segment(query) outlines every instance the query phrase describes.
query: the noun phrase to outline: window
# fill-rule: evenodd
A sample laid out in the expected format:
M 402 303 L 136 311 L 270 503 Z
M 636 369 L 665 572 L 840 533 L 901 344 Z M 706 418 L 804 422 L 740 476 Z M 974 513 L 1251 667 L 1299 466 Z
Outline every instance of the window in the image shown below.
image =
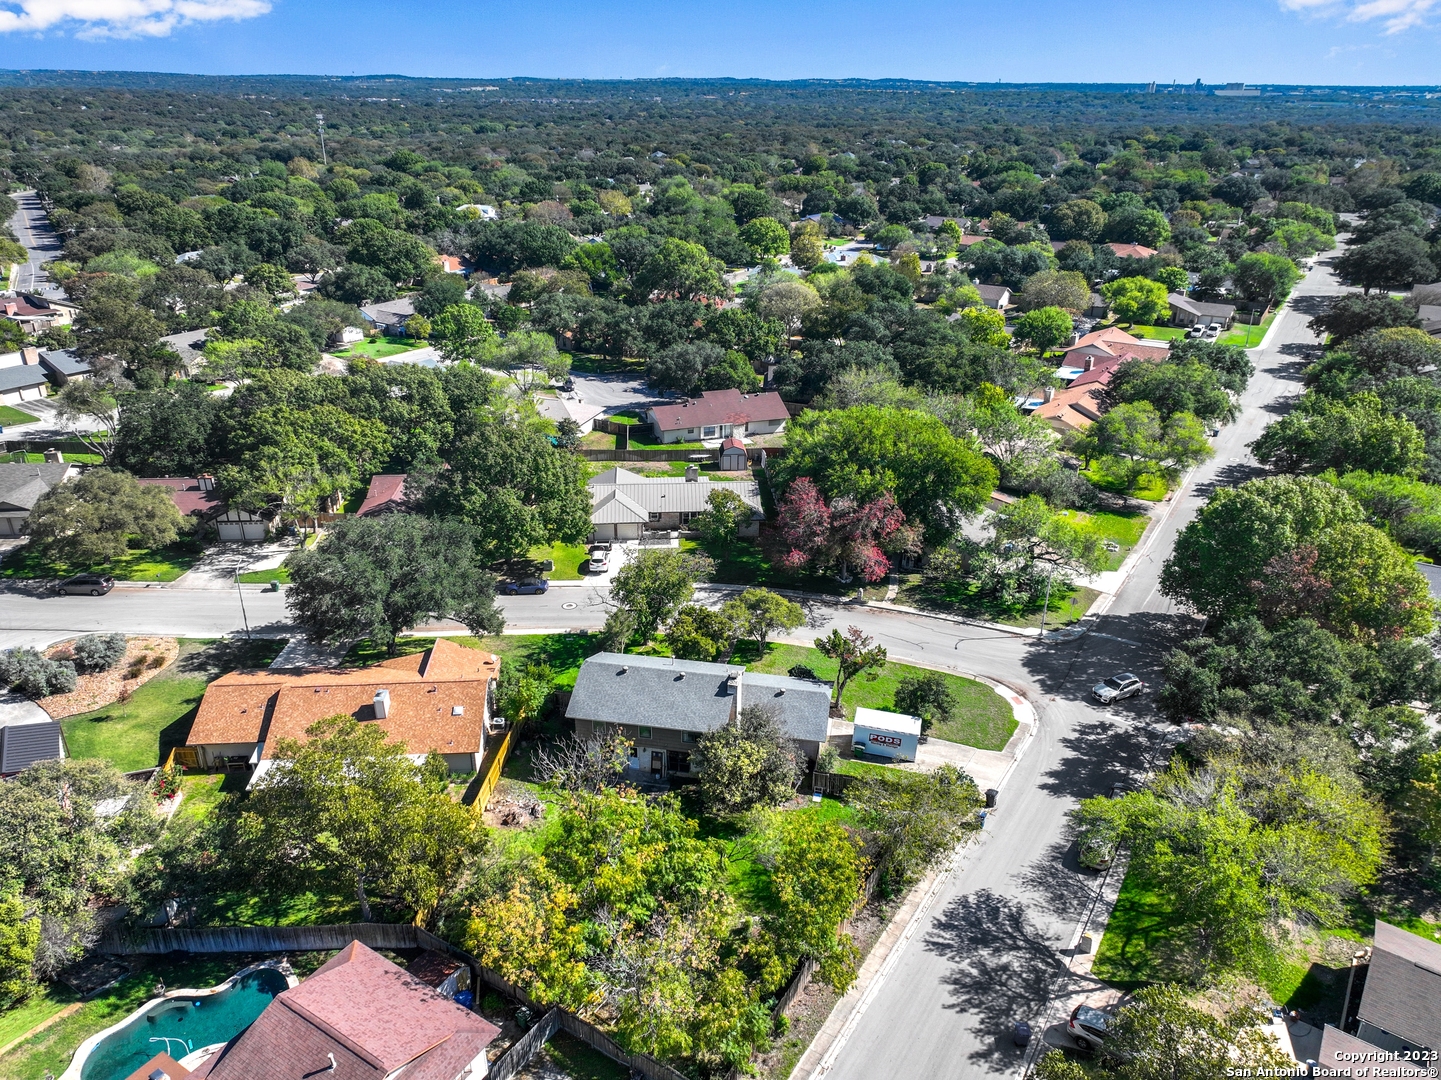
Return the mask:
M 680 519 L 682 523 L 687 523 L 696 517 L 697 517 L 699 512 L 682 512 L 680 515 Z
M 672 750 L 667 752 L 667 772 L 671 774 L 679 773 L 683 774 L 691 772 L 689 752 Z
M 635 744 L 631 744 L 628 748 L 627 756 L 632 759 L 636 759 L 638 756 L 638 749 Z
M 713 426 L 708 426 L 703 429 L 703 437 L 714 437 L 717 429 Z
M 639 737 L 644 738 L 651 738 L 651 728 L 647 726 L 640 726 L 638 729 Z
M 694 743 L 698 741 L 700 733 L 689 731 L 684 731 L 681 736 L 683 742 L 690 743 Z
M 661 518 L 661 514 L 658 512 L 653 512 L 649 514 L 649 520 L 652 522 L 658 522 Z

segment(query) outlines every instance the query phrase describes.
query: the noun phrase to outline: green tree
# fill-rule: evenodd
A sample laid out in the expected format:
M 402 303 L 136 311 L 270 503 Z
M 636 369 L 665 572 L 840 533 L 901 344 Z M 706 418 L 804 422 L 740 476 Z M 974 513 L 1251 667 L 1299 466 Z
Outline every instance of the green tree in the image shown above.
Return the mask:
M 1163 318 L 1168 310 L 1166 286 L 1159 282 L 1141 277 L 1121 277 L 1102 285 L 1100 290 L 1117 319 L 1128 323 L 1153 324 Z
M 1047 270 L 1028 277 L 1023 284 L 1019 303 L 1027 310 L 1058 308 L 1073 315 L 1079 314 L 1090 306 L 1091 288 L 1084 275 L 1075 271 Z
M 769 590 L 760 588 L 745 589 L 733 602 L 739 605 L 743 636 L 757 642 L 759 656 L 764 657 L 769 636 L 778 631 L 788 632 L 803 626 L 806 614 L 799 604 Z
M 859 844 L 838 822 L 784 813 L 773 818 L 761 840 L 761 861 L 770 871 L 766 881 L 766 912 L 761 923 L 769 948 L 762 950 L 763 962 L 761 978 L 767 989 L 782 987 L 802 960 L 814 960 L 821 980 L 838 993 L 844 993 L 854 981 L 859 954 L 850 935 L 839 930 L 860 900 L 863 864 Z
M 295 296 L 296 292 L 295 284 L 288 272 L 282 267 L 267 263 L 259 263 L 245 271 L 245 283 L 265 294 L 272 302 L 282 299 Z
M 944 857 L 949 856 L 964 835 L 979 828 L 977 812 L 985 803 L 973 780 L 948 763 L 931 773 L 890 772 L 868 773 L 846 789 L 846 802 L 854 808 L 857 820 L 874 844 L 875 860 L 881 871 L 882 886 L 888 895 L 896 895 Z
M 166 329 L 141 302 L 141 284 L 135 280 L 118 274 L 108 274 L 99 279 L 87 289 L 82 308 L 74 320 L 73 340 L 76 354 L 91 360 L 107 364 L 113 358 L 124 367 L 139 369 L 151 355 Z
M 1436 607 L 1424 576 L 1416 569 L 1415 560 L 1378 529 L 1362 523 L 1341 524 L 1323 534 L 1316 542 L 1316 571 L 1326 583 L 1325 617 L 1342 635 L 1364 639 L 1423 637 L 1433 630 Z
M 1348 284 L 1360 286 L 1367 295 L 1375 288 L 1404 288 L 1418 282 L 1428 282 L 1437 279 L 1437 269 L 1432 251 L 1420 237 L 1407 229 L 1396 229 L 1382 234 L 1364 243 L 1351 245 L 1335 262 L 1336 273 Z
M 832 707 L 833 711 L 840 708 L 844 691 L 851 679 L 865 671 L 885 666 L 887 654 L 885 647 L 874 645 L 874 639 L 854 626 L 849 626 L 844 634 L 838 629 L 834 629 L 825 637 L 815 639 L 815 646 L 819 653 L 837 662 L 837 672 L 833 682 Z
M 795 228 L 790 238 L 790 254 L 793 263 L 802 270 L 812 270 L 823 261 L 825 248 L 824 238 L 820 228 L 816 222 L 800 222 Z
M 754 512 L 751 506 L 732 491 L 721 488 L 710 493 L 707 498 L 707 509 L 692 519 L 691 525 L 709 545 L 728 546 L 736 541 L 738 530 L 750 524 Z
M 756 293 L 753 300 L 753 307 L 761 318 L 778 320 L 789 334 L 797 333 L 805 320 L 818 312 L 821 307 L 821 300 L 814 287 L 804 282 L 792 280 L 780 280 L 765 286 Z
M 1255 302 L 1269 305 L 1279 303 L 1284 300 L 1300 277 L 1300 273 L 1290 259 L 1257 251 L 1241 257 L 1236 263 L 1232 275 L 1235 286 L 1242 296 Z
M 495 330 L 486 319 L 480 308 L 470 304 L 456 304 L 444 309 L 431 320 L 430 339 L 444 358 L 452 362 L 463 361 L 480 362 L 489 358 L 497 343 Z
M 682 659 L 706 661 L 727 660 L 734 649 L 740 629 L 728 605 L 718 610 L 687 603 L 675 613 L 664 636 L 672 655 Z
M 1016 321 L 1013 337 L 1016 341 L 1028 344 L 1042 355 L 1069 340 L 1075 332 L 1070 315 L 1058 307 L 1041 307 L 1023 313 Z
M 434 520 L 407 514 L 377 516 L 340 521 L 316 547 L 296 553 L 291 560 L 291 583 L 286 602 L 296 621 L 318 640 L 369 638 L 394 655 L 398 636 L 424 619 L 454 618 L 462 622 L 474 633 L 499 633 L 505 621 L 494 604 L 494 579 L 480 568 L 470 528 L 456 521 Z
M 1099 535 L 1078 527 L 1072 518 L 1052 509 L 1040 495 L 1029 495 L 998 510 L 992 519 L 993 535 L 987 546 L 999 557 L 1017 564 L 1016 573 L 1036 577 L 1038 569 L 1043 568 L 1047 577 L 1054 577 L 1064 584 L 1072 574 L 1096 574 L 1108 566 L 1109 558 Z
M 1418 427 L 1406 418 L 1391 415 L 1378 397 L 1370 392 L 1358 394 L 1340 402 L 1311 393 L 1304 395 L 1297 409 L 1267 427 L 1253 446 L 1257 460 L 1285 472 L 1318 472 L 1330 469 L 1345 471 L 1360 470 L 1414 477 L 1420 473 L 1426 462 L 1425 438 Z
M 1189 413 L 1208 423 L 1229 423 L 1235 419 L 1238 407 L 1221 372 L 1199 361 L 1153 363 L 1145 360 L 1128 360 L 1118 366 L 1099 396 L 1107 407 L 1143 401 L 1153 405 L 1163 421 L 1179 413 Z
M 496 714 L 505 717 L 513 730 L 523 729 L 528 723 L 539 718 L 555 686 L 553 674 L 548 664 L 528 664 L 523 666 L 507 660 L 503 666 L 496 690 Z
M 562 381 L 568 376 L 571 365 L 570 357 L 557 349 L 552 335 L 533 331 L 518 331 L 508 335 L 489 362 L 505 372 L 521 394 L 529 396 L 554 383 Z
M 308 727 L 306 741 L 279 739 L 271 755 L 275 765 L 254 783 L 239 820 L 236 856 L 257 886 L 326 888 L 344 884 L 353 890 L 363 922 L 373 919 L 372 898 L 385 897 L 424 919 L 456 883 L 461 869 L 485 847 L 486 833 L 478 817 L 438 788 L 422 767 L 409 760 L 404 743 L 388 742 L 380 725 L 359 723 L 350 716 L 335 716 Z
M 632 617 L 632 633 L 638 634 L 642 642 L 649 642 L 656 634 L 660 626 L 669 622 L 676 612 L 692 598 L 695 583 L 708 577 L 714 568 L 711 560 L 703 555 L 666 549 L 644 549 L 617 571 L 612 582 L 611 597 L 614 604 Z
M 1189 275 L 1185 268 L 1180 266 L 1163 266 L 1154 271 L 1152 275 L 1153 279 L 1163 284 L 1170 292 L 1183 294 L 1190 289 L 1190 280 Z
M 1434 879 L 1441 868 L 1441 750 L 1419 756 L 1404 797 L 1404 808 L 1416 836 L 1424 846 L 1428 871 Z
M 1055 238 L 1062 240 L 1078 240 L 1090 242 L 1099 239 L 1106 225 L 1107 215 L 1099 204 L 1089 199 L 1072 199 L 1053 207 L 1046 220 L 1047 228 Z
M 1231 617 L 1255 611 L 1256 599 L 1250 583 L 1264 579 L 1270 560 L 1309 544 L 1314 546 L 1321 536 L 1340 525 L 1362 521 L 1361 509 L 1344 491 L 1315 478 L 1282 476 L 1252 480 L 1236 488 L 1218 488 L 1178 538 L 1173 553 L 1162 568 L 1161 589 L 1166 595 L 1205 615 Z
M 642 299 L 657 296 L 663 299 L 695 300 L 728 295 L 729 291 L 722 278 L 723 266 L 700 245 L 672 237 L 664 240 L 634 275 L 633 285 L 636 295 Z
M 743 707 L 737 716 L 718 729 L 703 734 L 697 742 L 694 766 L 700 777 L 700 795 L 707 812 L 722 817 L 737 816 L 758 807 L 776 807 L 793 797 L 803 774 L 805 762 L 793 740 L 786 735 L 774 710 L 760 704 Z
M 790 237 L 786 228 L 782 223 L 771 217 L 758 217 L 746 223 L 740 230 L 740 239 L 749 248 L 752 255 L 757 261 L 767 258 L 774 258 L 790 252 Z
M 132 539 L 145 548 L 158 549 L 175 542 L 185 524 L 167 488 L 142 485 L 130 474 L 116 469 L 94 469 L 82 476 L 53 488 L 38 499 L 29 518 L 29 534 L 54 560 L 73 566 L 94 566 L 120 558 L 128 552 Z
M 1076 442 L 1076 447 L 1087 459 L 1100 458 L 1105 469 L 1132 488 L 1144 475 L 1157 474 L 1172 479 L 1181 471 L 1209 458 L 1214 454 L 1200 420 L 1188 412 L 1178 412 L 1163 421 L 1155 406 L 1144 400 L 1115 406 L 1090 426 Z
M 0 894 L 0 1008 L 9 1009 L 22 1002 L 38 988 L 33 969 L 36 951 L 40 942 L 41 922 L 38 917 L 27 917 L 24 904 L 17 887 Z
M 928 730 L 938 722 L 945 723 L 957 715 L 959 708 L 949 682 L 945 676 L 937 672 L 925 671 L 903 675 L 896 689 L 894 703 L 896 711 L 922 719 L 923 730 Z
M 776 468 L 776 482 L 783 488 L 801 476 L 810 477 L 828 499 L 850 496 L 865 504 L 891 492 L 908 522 L 923 527 L 930 542 L 936 542 L 953 532 L 957 517 L 978 512 L 997 482 L 996 468 L 966 440 L 955 438 L 937 417 L 909 409 L 864 407 L 844 410 L 804 412 L 788 425 L 788 451 Z

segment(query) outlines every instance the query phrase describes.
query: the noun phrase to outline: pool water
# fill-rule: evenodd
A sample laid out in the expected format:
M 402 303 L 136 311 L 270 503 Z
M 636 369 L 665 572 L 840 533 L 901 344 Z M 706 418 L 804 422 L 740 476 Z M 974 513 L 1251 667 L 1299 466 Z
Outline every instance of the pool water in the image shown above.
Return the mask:
M 82 1080 L 123 1080 L 160 1052 L 167 1052 L 176 1060 L 201 1047 L 226 1042 L 252 1023 L 276 995 L 288 987 L 286 977 L 274 968 L 263 968 L 250 972 L 231 988 L 203 997 L 175 997 L 134 1018 L 98 1043 L 81 1069 Z

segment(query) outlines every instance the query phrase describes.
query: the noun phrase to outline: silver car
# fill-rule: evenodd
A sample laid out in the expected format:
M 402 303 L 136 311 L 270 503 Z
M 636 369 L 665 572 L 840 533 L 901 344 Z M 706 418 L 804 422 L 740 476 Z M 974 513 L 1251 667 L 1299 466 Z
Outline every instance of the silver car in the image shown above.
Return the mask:
M 1145 683 L 1132 673 L 1123 673 L 1107 679 L 1095 685 L 1092 691 L 1093 696 L 1103 704 L 1107 704 L 1139 694 L 1145 687 Z

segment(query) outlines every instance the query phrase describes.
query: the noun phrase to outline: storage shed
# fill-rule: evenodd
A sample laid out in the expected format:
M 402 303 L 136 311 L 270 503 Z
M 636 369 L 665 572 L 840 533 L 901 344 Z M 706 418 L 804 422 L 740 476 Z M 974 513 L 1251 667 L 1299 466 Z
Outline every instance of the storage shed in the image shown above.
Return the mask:
M 895 761 L 915 761 L 922 724 L 920 718 L 908 715 L 858 707 L 855 715 L 853 747 L 855 753 L 888 758 Z

